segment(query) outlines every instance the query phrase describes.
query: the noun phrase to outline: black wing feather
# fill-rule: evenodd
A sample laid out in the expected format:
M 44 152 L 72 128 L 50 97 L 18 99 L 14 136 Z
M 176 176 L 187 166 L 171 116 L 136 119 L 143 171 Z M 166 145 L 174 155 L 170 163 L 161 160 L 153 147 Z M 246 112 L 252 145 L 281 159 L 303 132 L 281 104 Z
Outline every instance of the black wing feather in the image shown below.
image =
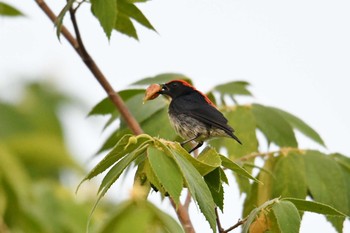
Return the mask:
M 180 96 L 175 101 L 173 100 L 170 107 L 172 108 L 174 112 L 186 114 L 209 125 L 219 128 L 225 131 L 228 135 L 233 136 L 234 129 L 227 124 L 228 120 L 224 116 L 224 115 L 213 106 L 208 103 L 200 93 L 196 92 L 192 92 L 192 93 L 188 95 Z

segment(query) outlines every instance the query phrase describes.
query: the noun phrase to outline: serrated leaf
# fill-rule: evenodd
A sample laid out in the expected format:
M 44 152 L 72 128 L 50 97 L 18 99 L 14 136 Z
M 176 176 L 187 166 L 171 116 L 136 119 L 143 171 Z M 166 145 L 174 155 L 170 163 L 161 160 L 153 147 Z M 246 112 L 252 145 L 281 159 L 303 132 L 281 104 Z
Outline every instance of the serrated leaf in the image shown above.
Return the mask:
M 284 201 L 282 200 L 277 202 L 272 206 L 272 209 L 275 216 L 281 233 L 298 233 L 299 231 L 301 219 L 297 209 L 294 205 L 294 204 L 288 201 Z
M 221 155 L 220 157 L 222 162 L 222 166 L 226 168 L 231 170 L 237 174 L 249 179 L 250 179 L 256 182 L 261 183 L 259 180 L 254 177 L 248 172 L 243 168 L 236 163 L 225 157 L 226 156 Z
M 224 199 L 224 194 L 221 179 L 221 168 L 217 168 L 203 177 L 208 186 L 212 195 L 214 201 L 217 206 L 223 211 Z
M 0 15 L 5 16 L 13 16 L 11 17 L 18 16 L 23 16 L 23 13 L 21 12 L 17 9 L 12 6 L 2 2 L 0 2 Z
M 176 150 L 171 150 L 171 155 L 174 158 L 180 169 L 188 187 L 192 196 L 196 201 L 201 211 L 204 215 L 206 219 L 209 223 L 211 228 L 212 228 L 213 232 L 216 232 L 216 218 L 214 208 L 215 208 L 215 204 L 211 195 L 210 191 L 208 187 L 204 181 L 201 175 L 184 154 L 180 151 L 175 149 Z
M 139 23 L 147 28 L 152 30 L 155 31 L 155 29 L 144 15 L 135 5 L 129 2 L 125 1 L 121 1 L 119 0 L 118 3 L 118 11 L 123 13 L 126 15 L 127 15 L 135 20 Z
M 162 73 L 164 74 L 160 74 L 153 77 L 148 77 L 140 80 L 131 84 L 132 85 L 146 85 L 158 83 L 158 84 L 165 83 L 166 83 L 172 80 L 184 80 L 192 84 L 192 81 L 186 76 L 182 74 L 174 73 Z
M 273 172 L 275 178 L 273 182 L 272 191 L 272 197 L 293 197 L 302 199 L 306 197 L 307 193 L 307 189 L 304 159 L 302 154 L 295 152 L 289 152 L 286 156 L 280 155 L 281 158 L 277 161 L 274 167 Z
M 63 19 L 65 15 L 69 10 L 72 6 L 75 1 L 76 0 L 68 0 L 67 3 L 61 11 L 57 17 L 56 21 L 55 22 L 56 30 L 56 34 L 58 38 L 59 39 L 60 39 L 61 27 L 62 27 Z
M 148 146 L 147 144 L 141 147 L 134 150 L 130 153 L 125 156 L 120 160 L 111 168 L 103 179 L 98 190 L 99 194 L 98 200 L 100 200 L 109 189 L 114 182 L 118 179 L 121 174 L 131 163 L 133 161 L 139 156 L 143 153 L 144 153 Z
M 325 147 L 325 143 L 324 142 L 318 133 L 312 128 L 299 118 L 287 112 L 277 108 L 271 107 L 270 106 L 271 109 L 276 111 L 279 114 L 295 128 L 305 135 L 314 141 Z
M 135 136 L 128 134 L 129 135 L 124 135 L 118 142 L 112 150 L 93 168 L 86 176 L 81 182 L 81 183 L 94 177 L 98 175 L 106 170 L 120 159 L 126 155 L 134 151 L 141 146 L 150 141 L 149 137 L 143 135 Z M 135 143 L 130 143 L 130 141 L 132 141 Z
M 96 16 L 100 23 L 103 29 L 106 34 L 108 39 L 110 38 L 112 30 L 115 25 L 115 23 L 117 19 L 117 0 L 91 0 L 91 9 L 94 15 Z
M 258 128 L 260 129 L 267 139 L 269 143 L 272 142 L 281 147 L 296 147 L 298 146 L 293 129 L 291 126 L 281 115 L 267 107 L 257 104 L 252 104 L 252 111 L 254 115 Z
M 153 146 L 149 146 L 147 150 L 147 156 L 151 166 L 160 183 L 173 199 L 177 206 L 179 203 L 179 199 L 182 189 L 183 185 L 183 181 L 182 176 L 178 167 L 174 160 L 163 152 Z
M 289 201 L 293 203 L 299 211 L 306 211 L 321 214 L 326 215 L 330 215 L 346 217 L 347 215 L 337 210 L 331 206 L 318 202 L 312 201 L 308 201 L 303 199 L 291 198 L 284 198 L 281 200 Z

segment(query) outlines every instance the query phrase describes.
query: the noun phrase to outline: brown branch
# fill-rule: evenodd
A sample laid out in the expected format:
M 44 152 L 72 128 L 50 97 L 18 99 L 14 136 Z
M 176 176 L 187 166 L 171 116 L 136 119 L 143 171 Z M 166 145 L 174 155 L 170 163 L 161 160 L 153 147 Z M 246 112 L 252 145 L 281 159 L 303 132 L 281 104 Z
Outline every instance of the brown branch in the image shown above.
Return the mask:
M 66 27 L 62 25 L 61 30 L 62 34 L 76 51 L 79 55 L 87 67 L 92 73 L 97 80 L 106 92 L 108 96 L 113 103 L 116 107 L 127 124 L 134 134 L 138 135 L 144 133 L 138 123 L 128 109 L 122 99 L 109 83 L 104 75 L 86 50 L 81 39 L 79 31 L 77 27 L 77 23 L 72 20 L 75 31 L 77 34 L 77 39 L 70 33 Z M 38 5 L 54 24 L 57 20 L 57 17 L 47 5 L 44 0 L 34 0 Z
M 172 205 L 175 210 L 178 217 L 186 233 L 195 233 L 194 227 L 193 226 L 187 209 L 180 203 L 179 204 L 176 209 L 176 205 L 174 201 L 170 197 L 170 201 Z
M 219 214 L 217 208 L 217 207 L 215 208 L 216 220 L 219 233 L 227 233 L 240 226 L 241 225 L 242 225 L 246 222 L 248 218 L 247 217 L 242 220 L 240 220 L 234 225 L 225 230 L 222 226 L 220 221 Z
M 240 226 L 241 225 L 242 225 L 246 222 L 248 218 L 244 218 L 244 219 L 238 221 L 236 224 L 229 228 L 223 231 L 222 233 L 226 233 Z
M 184 207 L 187 211 L 188 212 L 189 207 L 191 200 L 191 194 L 189 190 L 187 190 L 187 195 L 185 201 L 183 205 Z
M 218 211 L 216 206 L 215 209 L 216 221 L 219 232 L 219 233 L 223 233 L 225 231 L 222 226 L 220 220 Z
M 108 95 L 110 99 L 116 107 L 131 130 L 137 135 L 143 133 L 143 132 L 140 126 L 128 109 L 122 99 L 110 84 L 102 72 L 96 64 L 85 48 L 80 33 L 75 15 L 75 10 L 70 9 L 70 13 L 75 33 L 77 38 L 75 39 L 74 37 L 63 24 L 60 30 L 62 34 L 67 40 L 79 55 L 87 67 L 89 69 Z M 189 216 L 188 209 L 189 201 L 186 201 L 184 206 L 180 204 L 177 208 L 175 204 L 171 199 L 171 202 L 184 229 L 186 233 L 195 233 L 194 229 Z M 45 0 L 34 0 L 42 10 L 49 18 L 54 24 L 57 20 L 57 17 L 44 1 Z M 190 194 L 188 194 L 190 199 Z

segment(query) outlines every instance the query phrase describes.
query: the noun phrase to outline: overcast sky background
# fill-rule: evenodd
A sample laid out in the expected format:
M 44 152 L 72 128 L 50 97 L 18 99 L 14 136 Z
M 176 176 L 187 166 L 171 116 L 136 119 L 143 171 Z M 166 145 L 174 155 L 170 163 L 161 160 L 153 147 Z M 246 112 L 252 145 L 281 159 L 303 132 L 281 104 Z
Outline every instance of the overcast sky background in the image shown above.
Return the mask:
M 350 60 L 350 2 L 337 0 L 330 1 L 320 0 L 269 1 L 217 0 L 156 0 L 138 5 L 156 29 L 158 34 L 138 26 L 139 42 L 113 31 L 111 41 L 107 40 L 98 22 L 90 13 L 88 3 L 79 10 L 78 18 L 83 38 L 87 48 L 116 90 L 120 90 L 138 79 L 166 72 L 182 73 L 192 78 L 197 88 L 205 92 L 215 85 L 234 80 L 244 80 L 251 83 L 250 89 L 255 97 L 254 101 L 284 109 L 298 116 L 318 131 L 328 147 L 326 151 L 304 138 L 299 145 L 303 148 L 314 148 L 329 152 L 339 152 L 350 156 L 349 130 L 350 126 L 349 94 Z M 0 96 L 11 101 L 17 97 L 19 79 L 47 79 L 58 84 L 63 90 L 80 98 L 86 103 L 86 111 L 70 109 L 62 113 L 65 123 L 69 145 L 80 161 L 86 162 L 88 157 L 96 151 L 105 136 L 101 133 L 103 119 L 86 119 L 85 116 L 89 108 L 106 96 L 104 92 L 63 37 L 60 43 L 57 39 L 53 25 L 33 1 L 5 0 L 25 13 L 27 17 L 15 18 L 0 18 Z M 227 196 L 233 197 L 226 204 L 224 226 L 229 226 L 236 222 L 241 212 L 236 199 L 242 200 L 235 191 L 236 187 L 231 186 L 226 189 Z M 323 220 L 323 216 L 312 214 L 305 214 L 301 232 L 335 232 L 331 225 Z M 195 216 L 194 224 L 198 232 L 205 232 L 208 227 L 194 205 L 191 210 Z M 57 14 L 62 8 L 65 1 L 49 0 L 48 3 Z M 349 222 L 347 222 L 343 232 L 350 232 Z M 70 27 L 68 16 L 64 22 Z M 163 208 L 169 208 L 169 204 L 163 203 Z

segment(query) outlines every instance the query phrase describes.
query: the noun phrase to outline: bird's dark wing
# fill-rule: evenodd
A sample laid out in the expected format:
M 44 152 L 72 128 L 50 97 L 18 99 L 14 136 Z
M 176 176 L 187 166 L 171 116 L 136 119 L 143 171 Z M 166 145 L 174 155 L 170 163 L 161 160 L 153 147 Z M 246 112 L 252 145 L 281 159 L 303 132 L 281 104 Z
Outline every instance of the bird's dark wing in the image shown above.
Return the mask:
M 210 105 L 200 93 L 194 92 L 189 95 L 187 95 L 176 98 L 176 100 L 171 102 L 171 107 L 176 113 L 180 114 L 182 113 L 191 116 L 196 119 L 211 126 L 219 128 L 225 131 L 228 135 L 232 135 L 234 131 L 232 127 L 227 124 L 228 121 L 221 112 L 217 110 L 214 106 Z

